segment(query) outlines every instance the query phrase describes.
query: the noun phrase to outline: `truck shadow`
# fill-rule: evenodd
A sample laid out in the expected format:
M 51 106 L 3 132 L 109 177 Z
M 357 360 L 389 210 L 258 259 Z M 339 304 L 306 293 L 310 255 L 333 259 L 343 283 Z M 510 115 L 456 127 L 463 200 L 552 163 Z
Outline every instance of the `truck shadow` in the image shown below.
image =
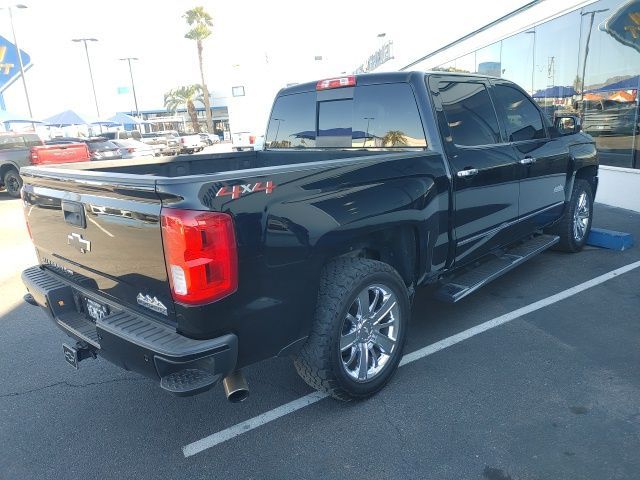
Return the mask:
M 16 198 L 9 195 L 6 191 L 7 190 L 0 190 L 0 202 L 5 201 L 18 200 L 20 200 Z

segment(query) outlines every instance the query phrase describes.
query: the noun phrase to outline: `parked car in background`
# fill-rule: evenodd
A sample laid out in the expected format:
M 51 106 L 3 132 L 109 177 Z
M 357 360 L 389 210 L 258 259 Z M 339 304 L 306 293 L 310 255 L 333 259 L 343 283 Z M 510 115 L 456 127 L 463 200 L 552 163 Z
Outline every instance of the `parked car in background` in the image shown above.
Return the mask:
M 179 133 L 179 140 L 181 148 L 181 153 L 188 153 L 190 154 L 202 151 L 206 145 L 201 138 L 199 134 Z
M 640 120 L 638 116 L 638 105 L 634 102 L 618 102 L 610 100 L 599 100 L 597 101 L 586 101 L 581 105 L 583 114 L 583 120 L 582 127 L 585 132 L 594 136 L 605 135 L 625 135 L 629 136 L 634 134 L 640 132 Z
M 232 134 L 232 149 L 235 151 L 248 151 L 259 150 L 263 148 L 264 141 L 264 137 L 262 135 L 262 142 L 260 142 L 260 136 L 257 135 L 251 132 L 236 132 Z
M 215 134 L 205 133 L 200 133 L 201 140 L 207 145 L 209 146 L 220 143 L 220 138 L 219 136 Z
M 100 134 L 99 136 L 111 140 L 124 140 L 131 139 L 141 141 L 143 135 L 139 131 L 135 130 L 131 131 L 121 130 L 117 130 L 119 131 L 105 132 Z
M 157 156 L 164 155 L 177 155 L 180 151 L 180 144 L 177 136 L 170 133 L 158 132 L 152 132 L 148 133 L 143 133 L 141 141 L 153 147 Z
M 90 152 L 86 143 L 80 142 L 75 143 L 38 145 L 31 147 L 31 165 L 44 165 L 64 163 L 81 162 L 90 161 Z
M 87 145 L 90 156 L 90 160 L 113 160 L 123 158 L 120 152 L 120 148 L 111 141 L 103 137 L 78 138 L 76 137 L 57 137 L 45 142 L 48 145 L 76 143 L 83 143 Z
M 145 157 L 155 157 L 155 151 L 153 147 L 144 143 L 143 142 L 131 139 L 125 139 L 123 140 L 113 140 L 112 142 L 120 149 L 120 153 L 123 159 L 129 159 Z
M 73 162 L 81 162 L 89 160 L 89 153 L 85 144 L 73 142 L 63 145 L 45 145 L 41 138 L 35 133 L 8 133 L 0 133 L 0 187 L 4 187 L 10 196 L 19 197 L 21 188 L 23 183 L 19 171 L 21 167 L 30 165 L 55 164 Z

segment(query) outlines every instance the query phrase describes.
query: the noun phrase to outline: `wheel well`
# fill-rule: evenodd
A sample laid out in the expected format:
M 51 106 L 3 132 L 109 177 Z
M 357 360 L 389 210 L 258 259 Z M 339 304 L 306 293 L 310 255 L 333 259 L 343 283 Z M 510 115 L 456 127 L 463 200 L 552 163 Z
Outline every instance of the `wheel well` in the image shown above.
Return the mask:
M 575 178 L 578 179 L 582 179 L 586 180 L 590 185 L 593 193 L 595 196 L 597 185 L 597 175 L 598 169 L 596 165 L 590 165 L 579 169 L 576 173 Z
M 411 225 L 386 229 L 372 233 L 356 245 L 352 245 L 348 252 L 338 256 L 345 257 L 366 258 L 383 262 L 394 268 L 404 280 L 405 284 L 409 286 L 416 282 L 417 274 L 418 255 L 417 244 L 417 231 Z
M 0 167 L 0 183 L 4 183 L 4 177 L 7 172 L 11 170 L 15 170 L 17 173 L 18 171 L 14 164 L 8 163 L 1 166 Z

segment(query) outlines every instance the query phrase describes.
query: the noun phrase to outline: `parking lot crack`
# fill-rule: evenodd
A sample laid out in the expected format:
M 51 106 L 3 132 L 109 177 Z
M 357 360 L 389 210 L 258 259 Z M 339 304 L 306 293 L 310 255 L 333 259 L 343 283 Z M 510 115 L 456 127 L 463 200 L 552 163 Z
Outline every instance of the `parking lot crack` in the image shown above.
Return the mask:
M 105 380 L 97 382 L 91 382 L 79 384 L 71 383 L 67 381 L 62 381 L 27 390 L 19 392 L 13 392 L 2 394 L 0 394 L 0 398 L 3 398 L 20 396 L 45 390 L 59 386 L 65 386 L 73 388 L 84 388 L 99 385 L 114 383 L 133 381 L 140 381 L 145 379 L 143 378 L 137 378 L 133 377 L 131 378 L 120 378 Z

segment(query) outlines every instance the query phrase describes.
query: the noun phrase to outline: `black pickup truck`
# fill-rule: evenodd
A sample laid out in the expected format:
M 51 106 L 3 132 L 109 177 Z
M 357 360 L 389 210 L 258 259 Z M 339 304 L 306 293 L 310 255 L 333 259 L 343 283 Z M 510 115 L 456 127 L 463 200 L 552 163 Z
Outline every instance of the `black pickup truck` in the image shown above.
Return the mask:
M 597 154 L 592 138 L 580 131 L 578 118 L 559 117 L 553 126 L 529 96 L 514 84 L 497 78 L 438 72 L 397 72 L 342 77 L 281 89 L 272 107 L 264 150 L 130 162 L 123 161 L 54 168 L 22 168 L 24 210 L 41 265 L 23 271 L 27 302 L 43 307 L 54 322 L 74 340 L 63 348 L 66 361 L 77 367 L 79 361 L 97 355 L 159 381 L 161 388 L 182 396 L 207 390 L 222 379 L 229 399 L 242 400 L 249 393 L 240 369 L 273 356 L 292 355 L 299 374 L 312 386 L 340 399 L 363 398 L 381 389 L 398 367 L 408 330 L 412 300 L 418 287 L 427 286 L 440 301 L 456 302 L 493 279 L 550 247 L 576 253 L 583 247 L 591 225 L 593 200 L 598 182 Z

